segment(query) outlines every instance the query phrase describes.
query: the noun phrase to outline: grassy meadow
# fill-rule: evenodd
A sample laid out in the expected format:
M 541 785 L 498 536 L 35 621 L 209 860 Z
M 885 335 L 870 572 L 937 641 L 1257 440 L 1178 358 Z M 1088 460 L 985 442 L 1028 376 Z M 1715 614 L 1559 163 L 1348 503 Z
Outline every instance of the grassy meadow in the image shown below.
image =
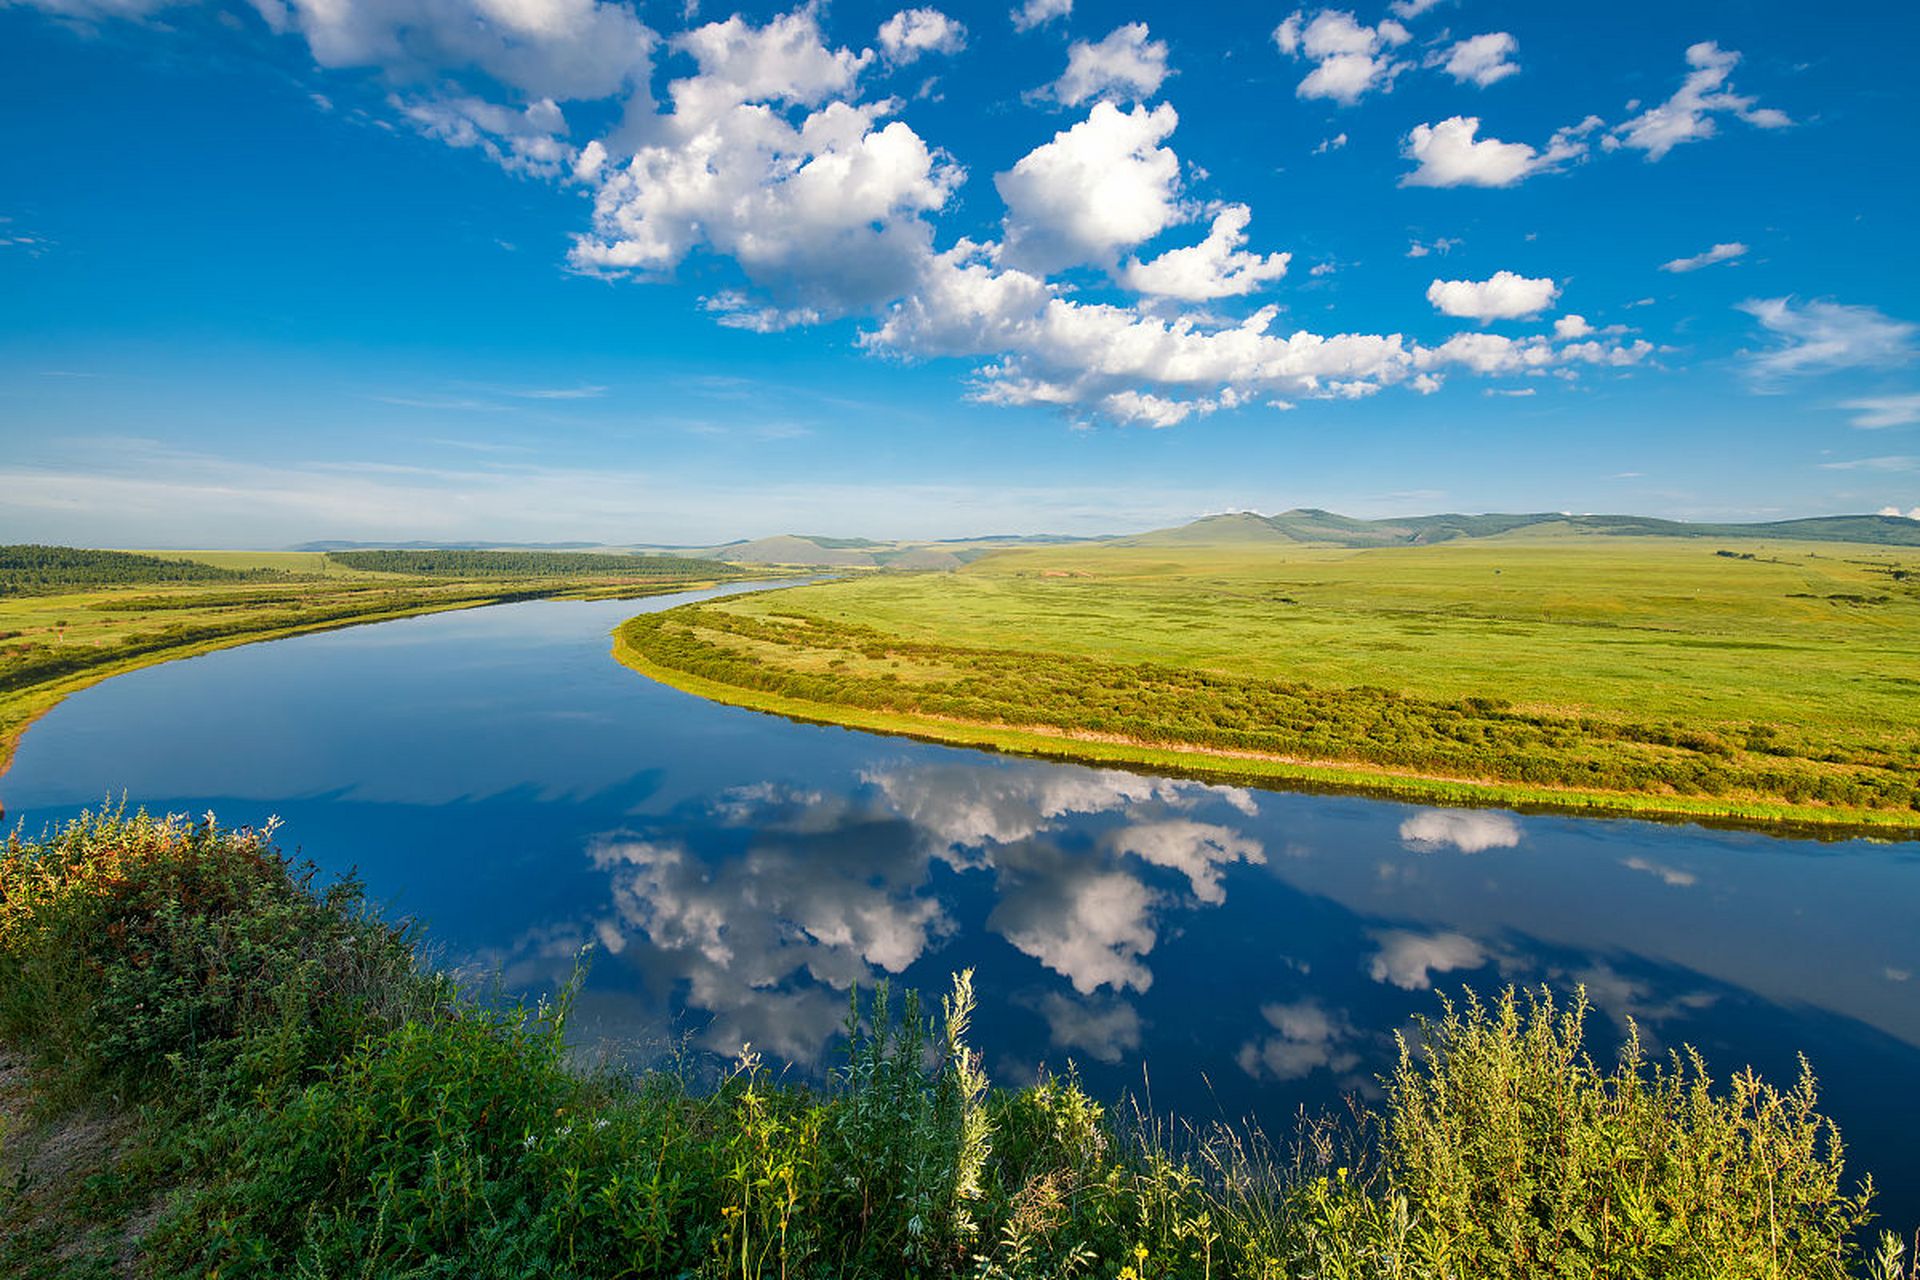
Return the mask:
M 743 597 L 639 620 L 623 629 L 618 650 L 631 664 L 697 692 L 776 711 L 1017 750 L 1343 786 L 1444 799 L 1916 831 L 1920 818 L 1920 551 L 1870 545 L 1527 533 L 1363 550 L 1265 542 L 1086 544 L 994 553 L 956 573 L 866 578 Z
M 709 584 L 738 571 L 705 562 L 635 562 L 647 572 L 621 573 L 599 565 L 589 572 L 531 573 L 517 557 L 511 574 L 441 574 L 380 572 L 353 567 L 351 558 L 319 552 L 198 551 L 129 553 L 141 559 L 116 559 L 117 553 L 79 553 L 93 559 L 59 570 L 56 580 L 36 579 L 20 554 L 9 561 L 0 547 L 0 772 L 27 726 L 68 694 L 122 671 L 235 644 L 338 626 L 523 599 L 559 597 L 636 597 Z M 225 577 L 177 581 L 178 561 L 212 567 Z
M 967 1039 L 976 992 L 964 973 L 937 1007 L 906 994 L 851 992 L 841 1064 L 819 1081 L 776 1075 L 749 1053 L 705 1081 L 675 1063 L 641 1073 L 581 1067 L 564 1044 L 570 994 L 532 1008 L 478 1001 L 418 961 L 418 938 L 377 918 L 354 883 L 320 885 L 258 832 L 108 812 L 0 848 L 0 1270 L 27 1280 L 102 1277 L 686 1277 L 695 1280 L 1173 1280 L 1502 1280 L 1657 1276 L 1680 1280 L 1913 1280 L 1920 1271 L 1895 1235 L 1870 1236 L 1872 1184 L 1850 1177 L 1810 1072 L 1783 1088 L 1744 1072 L 1717 1080 L 1691 1051 L 1651 1060 L 1632 1038 L 1613 1062 L 1587 1057 L 1584 995 L 1536 990 L 1441 1004 L 1403 1039 L 1378 1107 L 1303 1119 L 1290 1135 L 1224 1122 L 1189 1124 L 1091 1098 L 1071 1075 L 996 1087 Z

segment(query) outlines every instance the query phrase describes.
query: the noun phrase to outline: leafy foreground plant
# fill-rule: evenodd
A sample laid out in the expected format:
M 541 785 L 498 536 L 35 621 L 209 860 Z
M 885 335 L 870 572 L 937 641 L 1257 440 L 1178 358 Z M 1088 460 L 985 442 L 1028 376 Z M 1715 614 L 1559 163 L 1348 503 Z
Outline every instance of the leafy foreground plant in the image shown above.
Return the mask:
M 851 995 L 845 1062 L 818 1089 L 779 1082 L 747 1051 L 715 1088 L 696 1089 L 682 1072 L 588 1073 L 573 1066 L 562 1040 L 572 989 L 535 1010 L 481 1005 L 416 963 L 413 937 L 374 918 L 352 882 L 319 890 L 260 833 L 114 811 L 88 816 L 37 842 L 12 835 L 0 855 L 0 1041 L 33 1057 L 43 1121 L 87 1098 L 111 1097 L 136 1137 L 56 1185 L 0 1191 L 0 1240 L 119 1239 L 119 1258 L 0 1247 L 0 1263 L 23 1274 L 172 1276 L 445 1277 L 1302 1277 L 1913 1277 L 1910 1258 L 1891 1236 L 1868 1258 L 1858 1246 L 1872 1187 L 1842 1191 L 1840 1139 L 1818 1110 L 1811 1072 L 1783 1093 L 1744 1073 L 1716 1091 L 1696 1054 L 1649 1064 L 1635 1039 L 1605 1071 L 1584 1056 L 1584 998 L 1562 1010 L 1546 990 L 1449 1003 L 1403 1047 L 1382 1111 L 1308 1121 L 1284 1143 L 1244 1126 L 1197 1129 L 1104 1110 L 1068 1075 L 1016 1090 L 991 1089 L 965 1039 L 975 997 L 966 973 L 931 1017 L 913 993 Z

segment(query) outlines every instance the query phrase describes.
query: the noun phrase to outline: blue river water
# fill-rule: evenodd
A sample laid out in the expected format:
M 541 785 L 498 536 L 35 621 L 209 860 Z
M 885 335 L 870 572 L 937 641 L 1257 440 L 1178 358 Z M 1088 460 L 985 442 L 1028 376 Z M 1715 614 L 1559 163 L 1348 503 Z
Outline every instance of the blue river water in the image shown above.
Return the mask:
M 790 721 L 704 702 L 646 680 L 610 659 L 609 630 L 626 617 L 688 598 L 645 601 L 541 602 L 422 617 L 242 647 L 128 673 L 69 698 L 29 731 L 0 789 L 8 820 L 34 833 L 110 796 L 157 811 L 216 814 L 229 825 L 282 818 L 281 844 L 333 872 L 355 871 L 389 912 L 423 919 L 442 961 L 500 975 L 512 992 L 551 992 L 593 944 L 575 1035 L 619 1059 L 644 1062 L 679 1044 L 729 1055 L 746 1043 L 801 1074 L 831 1063 L 850 985 L 888 979 L 932 993 L 970 966 L 983 997 L 975 1039 L 995 1080 L 1012 1084 L 1072 1061 L 1096 1093 L 1150 1092 L 1153 1105 L 1200 1119 L 1253 1117 L 1284 1131 L 1297 1108 L 1376 1094 L 1398 1031 L 1439 1006 L 1433 988 L 1585 984 L 1596 1056 L 1610 1055 L 1630 1017 L 1656 1050 L 1697 1045 L 1720 1077 L 1747 1064 L 1785 1085 L 1808 1054 L 1858 1169 L 1874 1171 L 1888 1225 L 1920 1225 L 1920 844 L 1803 842 L 1684 826 L 1448 809 L 1230 787 L 1005 757 Z

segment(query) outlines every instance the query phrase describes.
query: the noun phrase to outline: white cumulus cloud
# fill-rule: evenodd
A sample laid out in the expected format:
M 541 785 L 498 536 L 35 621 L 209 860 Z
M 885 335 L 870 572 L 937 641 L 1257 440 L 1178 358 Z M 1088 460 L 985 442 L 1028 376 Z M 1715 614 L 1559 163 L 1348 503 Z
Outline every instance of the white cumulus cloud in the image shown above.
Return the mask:
M 1051 94 L 1070 107 L 1099 96 L 1124 101 L 1143 101 L 1157 92 L 1167 75 L 1167 44 L 1150 39 L 1147 24 L 1137 22 L 1117 27 L 1099 42 L 1075 41 L 1069 48 L 1067 68 L 1051 88 Z
M 994 180 L 1006 207 L 1002 261 L 1017 268 L 1044 273 L 1081 263 L 1111 264 L 1119 251 L 1137 245 L 1185 218 L 1177 200 L 1180 166 L 1174 151 L 1160 145 L 1174 131 L 1179 119 L 1171 105 L 1122 110 L 1106 101 L 1096 103 L 1087 117 L 1028 154 Z
M 1587 136 L 1604 123 L 1594 116 L 1556 132 L 1542 151 L 1527 144 L 1477 137 L 1481 124 L 1479 117 L 1454 116 L 1435 124 L 1419 124 L 1409 131 L 1401 154 L 1417 163 L 1416 169 L 1399 180 L 1402 186 L 1452 187 L 1471 186 L 1499 188 L 1513 186 L 1536 174 L 1552 171 L 1588 153 Z
M 1389 88 L 1395 75 L 1407 65 L 1393 58 L 1391 51 L 1410 41 L 1410 33 L 1395 20 L 1387 19 L 1371 26 L 1360 23 L 1350 11 L 1321 10 L 1308 20 L 1303 10 L 1288 17 L 1273 31 L 1273 39 L 1281 53 L 1313 63 L 1312 69 L 1299 83 L 1295 91 L 1300 98 L 1327 98 L 1351 106 L 1371 90 Z
M 295 31 L 305 39 L 316 62 L 325 68 L 373 67 L 414 80 L 433 80 L 448 71 L 476 68 L 524 94 L 561 100 L 605 97 L 645 83 L 657 37 L 627 5 L 596 0 L 256 0 L 255 7 L 275 31 Z
M 1283 321 L 1278 305 L 1240 314 L 1214 303 L 1258 294 L 1285 278 L 1291 255 L 1249 246 L 1254 210 L 1232 199 L 1190 196 L 1169 138 L 1178 120 L 1171 106 L 1145 103 L 1167 79 L 1167 47 L 1138 22 L 1074 45 L 1050 96 L 1089 112 L 994 179 L 1003 206 L 997 240 L 942 237 L 937 226 L 967 178 L 959 163 L 900 117 L 906 104 L 867 92 L 868 77 L 964 42 L 962 25 L 938 7 L 887 8 L 870 50 L 830 42 L 816 4 L 769 17 L 694 23 L 664 43 L 677 69 L 655 100 L 653 69 L 663 43 L 626 4 L 602 0 L 255 0 L 274 29 L 305 39 L 322 67 L 371 69 L 390 85 L 392 111 L 423 133 L 535 178 L 580 185 L 592 198 L 591 222 L 574 238 L 569 263 L 582 272 L 645 281 L 669 279 L 691 260 L 709 284 L 698 306 L 717 324 L 764 332 L 851 318 L 863 324 L 857 345 L 879 356 L 972 361 L 971 398 L 990 404 L 1050 406 L 1069 416 L 1159 427 L 1252 404 L 1287 407 L 1302 399 L 1359 399 L 1395 386 L 1430 393 L 1452 374 L 1534 374 L 1623 367 L 1646 359 L 1652 346 L 1585 331 L 1515 336 L 1463 332 L 1429 346 L 1390 330 L 1323 333 Z M 1273 34 L 1283 52 L 1311 63 L 1300 92 L 1347 102 L 1391 82 L 1410 35 L 1392 18 L 1367 25 L 1342 9 L 1297 13 Z M 1417 130 L 1415 185 L 1508 185 L 1580 155 L 1593 122 L 1559 132 L 1544 150 L 1477 137 L 1478 120 L 1459 117 Z M 134 14 L 146 0 L 28 0 L 58 13 Z M 1034 26 L 1069 13 L 1068 0 L 1016 0 L 1015 23 Z M 1107 273 L 1125 300 L 1101 300 L 1059 274 L 1091 268 Z M 0 243 L 35 251 L 42 238 L 13 234 Z M 1205 218 L 1206 234 L 1157 239 Z M 1400 16 L 1424 12 L 1426 3 L 1405 0 Z
M 662 274 L 699 248 L 732 258 L 764 297 L 764 305 L 720 296 L 711 308 L 740 327 L 767 329 L 876 308 L 912 286 L 933 236 L 923 216 L 941 208 L 962 177 L 958 167 L 933 150 L 903 121 L 881 122 L 891 103 L 861 104 L 845 100 L 868 57 L 826 47 L 811 10 L 800 10 L 755 28 L 737 17 L 689 32 L 673 43 L 695 58 L 700 71 L 669 86 L 674 112 L 657 120 L 656 139 L 639 147 L 628 162 L 600 174 L 591 234 L 577 238 L 571 259 L 581 270 Z M 777 108 L 810 108 L 795 125 Z
M 916 8 L 897 12 L 882 25 L 877 32 L 883 55 L 894 65 L 904 65 L 927 53 L 954 54 L 966 47 L 966 27 L 939 10 L 931 8 Z
M 1553 279 L 1525 277 L 1502 269 L 1484 281 L 1434 279 L 1425 294 L 1429 302 L 1442 314 L 1484 322 L 1533 316 L 1550 307 L 1561 291 Z
M 1434 55 L 1429 64 L 1441 67 L 1459 83 L 1469 83 L 1484 88 L 1519 72 L 1520 68 L 1512 59 L 1518 48 L 1518 40 L 1508 32 L 1494 32 L 1467 38 Z
M 1251 211 L 1246 205 L 1230 205 L 1215 215 L 1207 238 L 1195 245 L 1170 250 L 1148 261 L 1129 260 L 1121 272 L 1119 281 L 1137 292 L 1189 301 L 1202 301 L 1248 294 L 1285 275 L 1291 256 L 1286 252 L 1263 255 L 1245 250 Z
M 1013 25 L 1017 31 L 1027 31 L 1058 18 L 1064 18 L 1071 14 L 1073 0 L 1028 0 L 1010 13 L 1010 17 Z

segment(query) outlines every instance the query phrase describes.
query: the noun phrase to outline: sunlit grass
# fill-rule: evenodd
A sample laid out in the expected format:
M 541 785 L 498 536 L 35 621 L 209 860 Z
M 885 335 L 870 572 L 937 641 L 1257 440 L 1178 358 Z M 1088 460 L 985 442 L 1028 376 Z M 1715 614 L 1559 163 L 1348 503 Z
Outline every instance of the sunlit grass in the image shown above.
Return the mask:
M 700 677 L 704 692 L 822 718 L 894 716 L 891 728 L 962 742 L 984 729 L 1135 744 L 1141 764 L 1188 752 L 1198 767 L 1253 753 L 1244 771 L 1261 776 L 1302 776 L 1301 765 L 1358 767 L 1452 784 L 1489 783 L 1489 800 L 1554 803 L 1554 792 L 1646 796 L 1725 796 L 1721 811 L 1746 813 L 1818 805 L 1914 815 L 1911 782 L 1920 763 L 1920 557 L 1904 550 L 1836 544 L 1741 543 L 1732 550 L 1689 539 L 1586 537 L 1485 540 L 1391 549 L 1080 546 L 1000 553 L 956 574 L 861 579 L 735 599 L 654 619 L 623 633 L 626 647 L 651 675 Z M 1186 688 L 1177 699 L 1155 695 L 1170 678 Z

